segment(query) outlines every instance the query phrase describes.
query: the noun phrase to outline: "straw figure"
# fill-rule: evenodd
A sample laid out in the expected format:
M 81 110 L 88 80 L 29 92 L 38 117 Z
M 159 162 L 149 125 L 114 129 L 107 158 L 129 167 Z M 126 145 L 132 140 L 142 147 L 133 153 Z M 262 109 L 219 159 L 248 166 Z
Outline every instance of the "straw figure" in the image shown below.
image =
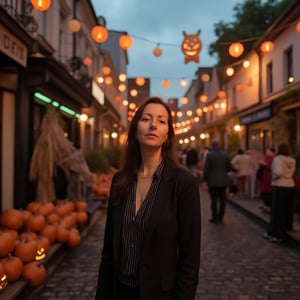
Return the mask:
M 41 123 L 40 134 L 36 143 L 31 160 L 30 166 L 29 179 L 32 181 L 37 181 L 36 201 L 44 203 L 54 201 L 56 196 L 55 195 L 54 179 L 56 167 L 59 166 L 64 170 L 68 179 L 69 179 L 72 169 L 81 174 L 85 178 L 92 176 L 84 159 L 80 158 L 79 161 L 74 154 L 78 151 L 71 141 L 66 138 L 64 133 L 59 114 L 53 109 L 49 109 L 45 115 Z

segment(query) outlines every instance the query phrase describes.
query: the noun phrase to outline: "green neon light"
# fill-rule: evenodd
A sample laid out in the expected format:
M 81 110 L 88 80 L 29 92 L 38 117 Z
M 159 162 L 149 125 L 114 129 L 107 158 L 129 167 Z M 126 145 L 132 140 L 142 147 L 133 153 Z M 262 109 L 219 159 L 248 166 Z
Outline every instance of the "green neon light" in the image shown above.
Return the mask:
M 79 118 L 80 116 L 80 114 L 74 111 L 67 107 L 62 105 L 58 102 L 38 92 L 35 92 L 33 96 L 40 100 L 46 103 L 51 103 L 51 105 L 58 108 L 62 111 L 72 116 L 76 116 L 74 117 Z
M 73 116 L 75 115 L 75 111 L 72 110 L 67 107 L 66 107 L 62 105 L 59 107 L 60 110 L 64 112 Z
M 42 101 L 47 103 L 51 103 L 52 101 L 52 99 L 38 92 L 35 92 L 34 95 L 35 97 Z

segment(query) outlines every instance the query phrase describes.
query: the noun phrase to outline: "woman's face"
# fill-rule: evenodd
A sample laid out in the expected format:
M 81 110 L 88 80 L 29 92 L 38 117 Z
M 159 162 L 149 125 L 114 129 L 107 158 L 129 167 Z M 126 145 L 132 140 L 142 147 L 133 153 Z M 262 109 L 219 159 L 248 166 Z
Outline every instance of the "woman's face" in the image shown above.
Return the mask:
M 168 112 L 162 104 L 151 103 L 146 106 L 140 119 L 137 126 L 137 138 L 141 146 L 145 146 L 158 148 L 162 146 L 163 143 L 167 140 L 168 136 Z

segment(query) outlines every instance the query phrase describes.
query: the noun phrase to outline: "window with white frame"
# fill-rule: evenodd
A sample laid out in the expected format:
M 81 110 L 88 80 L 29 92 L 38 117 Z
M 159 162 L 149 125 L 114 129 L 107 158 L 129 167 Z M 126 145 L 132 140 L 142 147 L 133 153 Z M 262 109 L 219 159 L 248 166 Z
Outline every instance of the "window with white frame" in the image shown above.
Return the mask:
M 273 63 L 271 62 L 269 62 L 266 67 L 266 80 L 267 94 L 269 94 L 273 92 Z
M 294 82 L 293 65 L 293 48 L 291 47 L 284 51 L 284 84 L 290 84 Z

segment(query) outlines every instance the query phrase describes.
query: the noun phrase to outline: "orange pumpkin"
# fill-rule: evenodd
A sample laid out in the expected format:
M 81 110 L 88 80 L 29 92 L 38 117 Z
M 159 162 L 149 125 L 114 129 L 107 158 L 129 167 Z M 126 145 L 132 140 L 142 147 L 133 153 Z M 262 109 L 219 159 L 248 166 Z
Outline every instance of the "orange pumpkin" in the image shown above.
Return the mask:
M 46 216 L 53 212 L 55 207 L 53 203 L 51 202 L 46 202 L 48 203 L 44 203 L 39 207 L 40 208 L 36 211 L 40 214 L 44 216 Z
M 54 212 L 52 213 L 50 213 L 46 218 L 48 223 L 52 225 L 57 223 L 58 222 L 60 218 L 58 214 Z
M 44 216 L 40 214 L 36 213 L 35 213 L 28 217 L 28 218 L 25 223 L 25 228 L 28 230 L 35 232 L 40 232 L 44 227 L 46 223 L 46 220 Z
M 81 241 L 81 238 L 79 230 L 75 228 L 72 228 L 70 231 L 69 237 L 67 243 L 68 246 L 72 248 L 73 248 L 79 245 Z
M 77 215 L 77 223 L 80 224 L 84 224 L 86 223 L 88 219 L 88 215 L 87 213 L 83 211 L 79 211 Z
M 37 242 L 38 241 L 32 240 L 21 240 L 16 246 L 14 251 L 15 255 L 21 259 L 24 263 L 30 262 L 35 260 L 35 257 L 38 249 Z
M 44 253 L 47 254 L 48 254 L 50 247 L 50 242 L 47 238 L 43 236 L 39 236 L 37 239 L 37 246 L 39 251 L 42 247 L 44 249 Z
M 23 270 L 23 264 L 22 260 L 18 257 L 16 256 L 10 255 L 7 257 L 2 259 L 1 262 L 3 266 L 5 273 L 7 277 L 8 282 L 12 282 L 17 280 L 21 277 Z
M 8 283 L 7 276 L 5 273 L 4 268 L 1 262 L 0 263 L 0 293 L 3 289 L 4 290 Z
M 67 241 L 69 237 L 69 229 L 68 229 L 64 226 L 60 224 L 60 225 L 57 226 L 57 241 L 63 243 Z
M 0 257 L 5 257 L 9 255 L 15 248 L 18 235 L 16 231 L 15 230 L 3 229 L 5 230 L 0 230 Z
M 43 203 L 33 201 L 33 202 L 28 203 L 26 207 L 26 209 L 32 213 L 37 213 L 38 210 L 42 204 Z
M 78 211 L 82 211 L 86 212 L 87 210 L 87 202 L 82 200 L 78 201 L 75 202 L 76 210 Z
M 22 240 L 36 240 L 37 238 L 37 234 L 35 232 L 29 231 L 24 231 L 19 234 L 19 239 Z
M 40 233 L 40 235 L 45 237 L 49 240 L 50 244 L 53 244 L 56 240 L 57 234 L 57 230 L 56 226 L 49 224 L 47 224 L 42 230 Z
M 2 213 L 1 218 L 1 224 L 10 229 L 19 230 L 23 225 L 24 221 L 24 217 L 21 211 L 13 208 L 8 208 Z
M 23 273 L 22 275 L 24 279 L 29 281 L 29 285 L 32 287 L 37 287 L 43 283 L 45 281 L 46 277 L 46 270 L 44 266 L 43 265 L 39 265 L 37 262 L 33 261 L 34 262 L 30 262 L 24 265 Z

